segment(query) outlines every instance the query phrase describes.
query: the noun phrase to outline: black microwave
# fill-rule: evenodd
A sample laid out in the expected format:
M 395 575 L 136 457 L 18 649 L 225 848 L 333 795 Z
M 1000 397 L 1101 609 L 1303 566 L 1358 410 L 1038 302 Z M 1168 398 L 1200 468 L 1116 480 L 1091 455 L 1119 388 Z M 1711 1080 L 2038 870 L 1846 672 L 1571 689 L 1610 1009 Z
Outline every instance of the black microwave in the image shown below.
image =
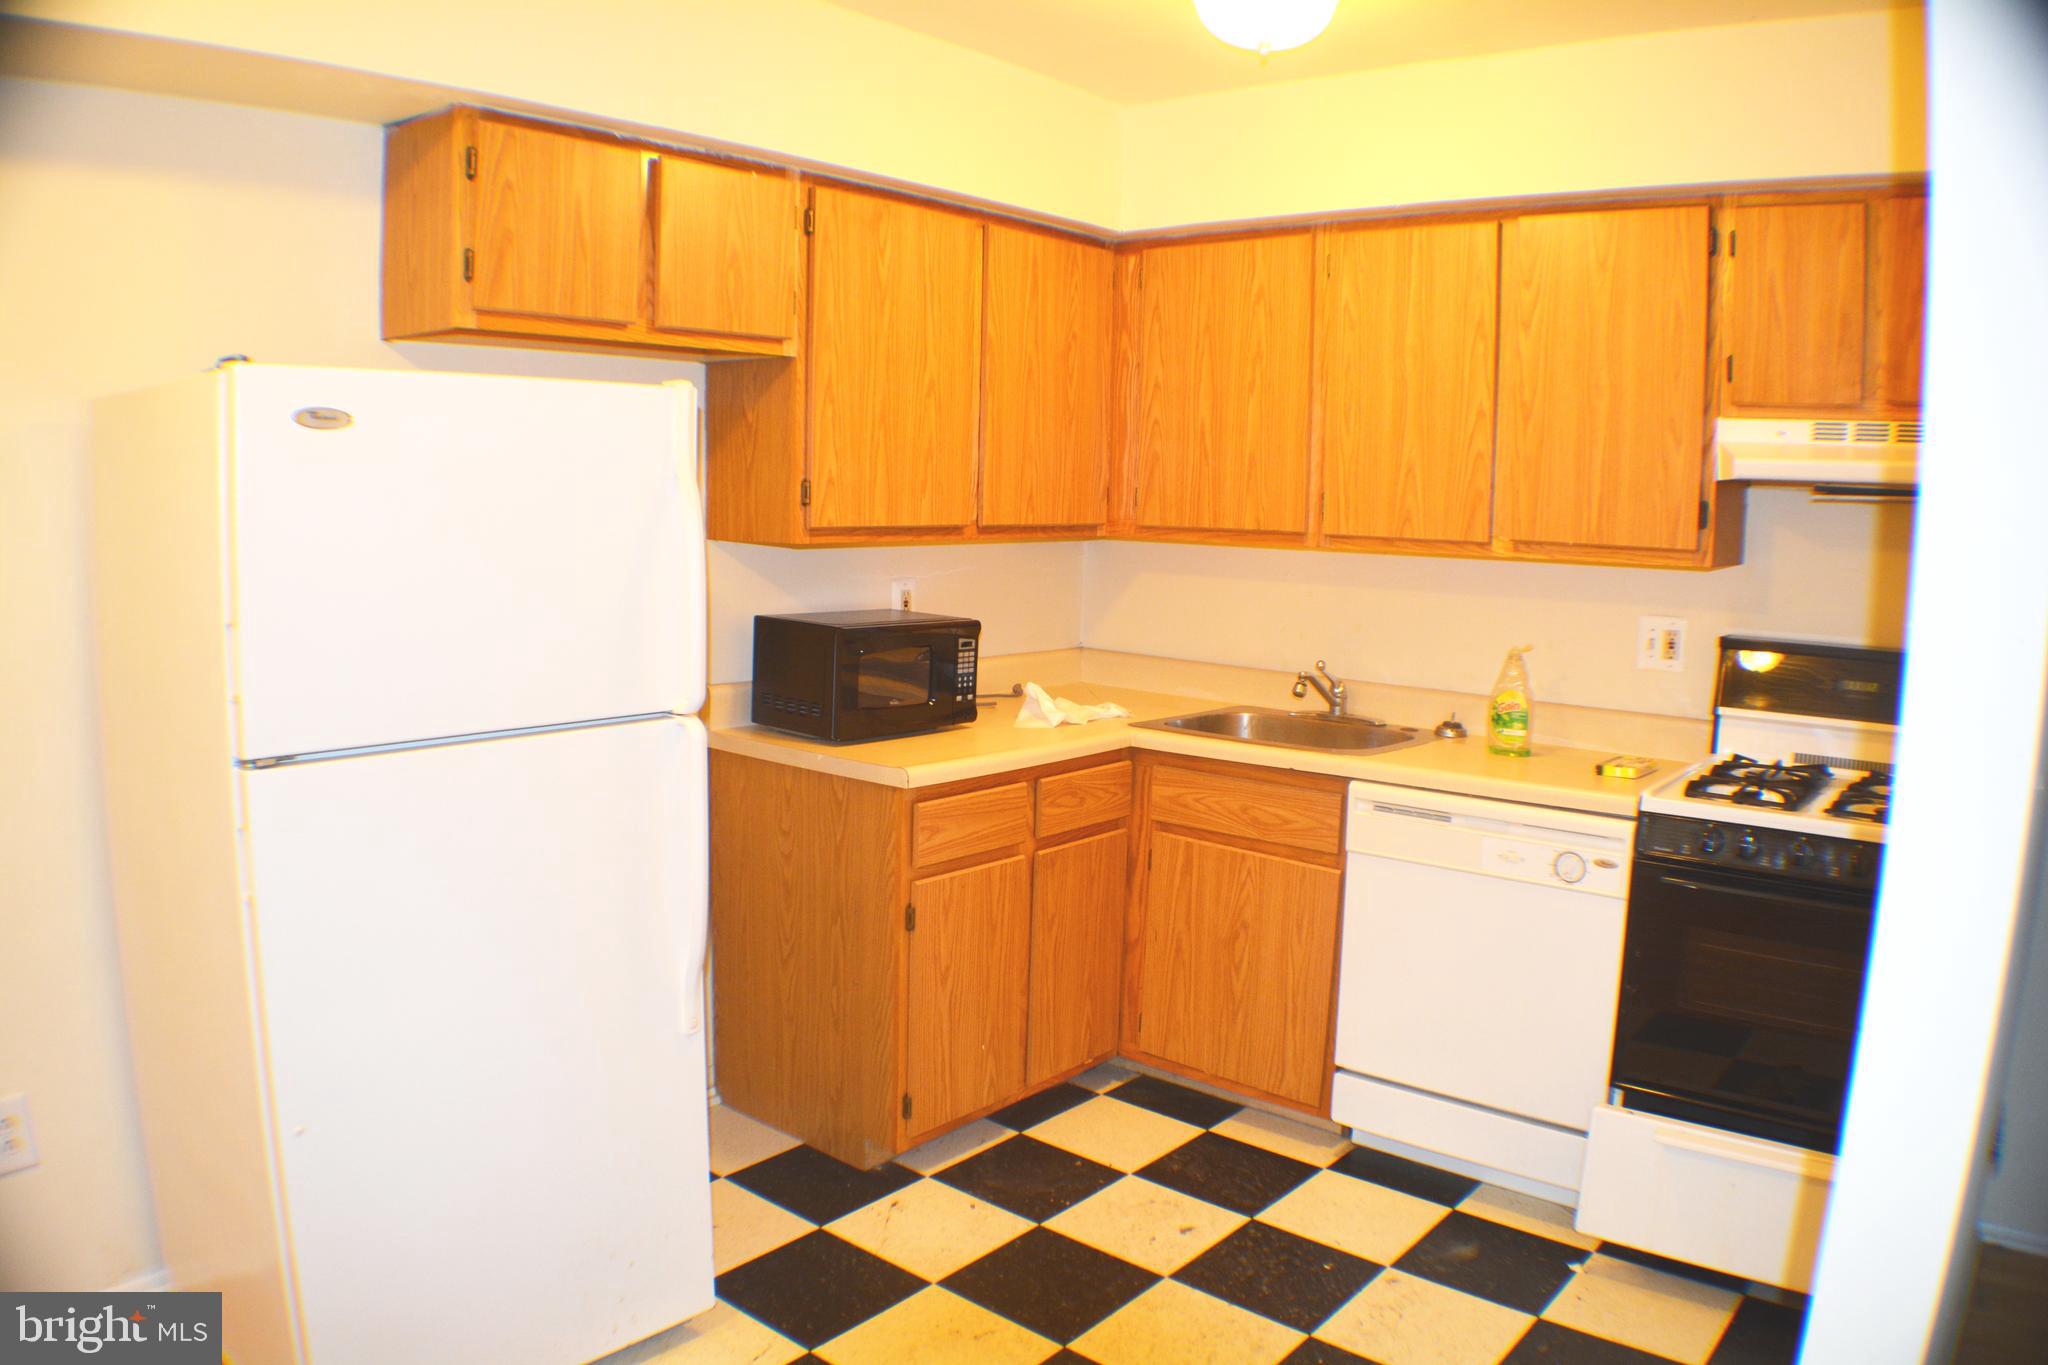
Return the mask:
M 755 617 L 751 721 L 833 742 L 854 742 L 918 733 L 976 720 L 976 664 L 981 623 L 973 619 L 897 610 L 869 610 Z

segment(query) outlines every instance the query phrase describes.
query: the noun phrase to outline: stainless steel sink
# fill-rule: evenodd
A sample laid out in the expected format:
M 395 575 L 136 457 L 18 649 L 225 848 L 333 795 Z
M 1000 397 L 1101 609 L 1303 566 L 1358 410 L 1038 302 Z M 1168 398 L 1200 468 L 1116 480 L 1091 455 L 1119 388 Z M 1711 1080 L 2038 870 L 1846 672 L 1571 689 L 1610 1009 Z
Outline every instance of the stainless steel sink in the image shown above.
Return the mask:
M 1138 728 L 1204 735 L 1238 741 L 1325 752 L 1382 752 L 1426 743 L 1432 736 L 1415 728 L 1390 725 L 1359 717 L 1334 717 L 1322 712 L 1294 712 L 1255 707 L 1231 707 L 1133 724 Z

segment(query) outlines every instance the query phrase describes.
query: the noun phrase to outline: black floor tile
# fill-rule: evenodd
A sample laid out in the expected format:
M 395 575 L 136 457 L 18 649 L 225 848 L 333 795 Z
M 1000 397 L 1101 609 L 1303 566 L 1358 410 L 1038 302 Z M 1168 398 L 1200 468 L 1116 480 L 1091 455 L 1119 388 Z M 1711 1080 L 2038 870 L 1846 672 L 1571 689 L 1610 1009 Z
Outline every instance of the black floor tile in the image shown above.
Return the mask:
M 1356 1355 L 1329 1343 L 1312 1338 L 1303 1342 L 1281 1361 L 1281 1365 L 1376 1365 L 1374 1361 Z
M 1244 1106 L 1148 1075 L 1139 1075 L 1108 1092 L 1119 1099 L 1207 1129 L 1239 1112 Z
M 814 1347 L 898 1303 L 924 1287 L 927 1281 L 820 1229 L 716 1278 L 717 1296 L 806 1347 Z
M 1379 1272 L 1378 1264 L 1254 1221 L 1237 1230 L 1174 1274 L 1174 1279 L 1304 1332 L 1312 1331 Z
M 1479 1186 L 1477 1180 L 1364 1147 L 1355 1147 L 1331 1165 L 1331 1169 L 1421 1198 L 1453 1207 Z
M 1503 1360 L 1501 1365 L 1534 1365 L 1539 1362 L 1549 1365 L 1670 1365 L 1666 1358 L 1598 1337 L 1578 1332 L 1555 1323 L 1538 1320 Z
M 1043 1221 L 1122 1178 L 1121 1172 L 1021 1134 L 943 1170 L 933 1178 L 1034 1221 Z
M 818 1224 L 829 1222 L 918 1180 L 918 1174 L 891 1162 L 865 1172 L 807 1146 L 798 1146 L 733 1174 L 729 1180 Z
M 1454 1211 L 1440 1222 L 1396 1262 L 1396 1268 L 1531 1314 L 1539 1314 L 1589 1254 L 1572 1246 Z
M 942 1280 L 942 1286 L 1057 1342 L 1071 1342 L 1150 1287 L 1159 1276 L 1043 1228 L 1035 1228 Z
M 1207 1131 L 1137 1172 L 1149 1180 L 1249 1216 L 1254 1216 L 1317 1172 L 1315 1166 Z
M 1748 1282 L 1739 1277 L 1614 1243 L 1602 1243 L 1598 1249 L 1600 1254 L 1715 1287 L 1741 1293 L 1745 1291 Z
M 1061 1083 L 1027 1097 L 989 1115 L 990 1120 L 1007 1127 L 1022 1131 L 1096 1096 L 1096 1092 L 1070 1083 Z
M 1051 1356 L 1041 1365 L 1096 1365 L 1096 1363 L 1069 1347 L 1063 1347 Z
M 1805 1322 L 1805 1310 L 1755 1298 L 1744 1298 L 1709 1361 L 1709 1365 L 1789 1365 L 1796 1360 Z

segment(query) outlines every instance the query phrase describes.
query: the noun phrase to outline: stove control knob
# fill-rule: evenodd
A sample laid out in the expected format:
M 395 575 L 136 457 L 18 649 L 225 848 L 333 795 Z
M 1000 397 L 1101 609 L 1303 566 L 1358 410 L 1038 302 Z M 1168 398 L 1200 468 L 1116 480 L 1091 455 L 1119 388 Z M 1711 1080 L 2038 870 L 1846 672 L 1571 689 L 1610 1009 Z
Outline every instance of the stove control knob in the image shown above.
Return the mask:
M 1738 856 L 1745 860 L 1752 860 L 1757 856 L 1759 844 L 1754 831 L 1746 830 L 1741 833 L 1736 842 L 1735 850 Z
M 1799 838 L 1794 840 L 1787 850 L 1787 855 L 1792 866 L 1796 868 L 1805 868 L 1813 862 L 1815 857 L 1815 847 L 1805 838 Z
M 1710 857 L 1718 856 L 1726 846 L 1726 833 L 1718 827 L 1710 826 L 1701 834 L 1698 847 L 1701 854 Z
M 1578 853 L 1568 851 L 1558 854 L 1553 863 L 1553 871 L 1560 880 L 1569 884 L 1576 883 L 1582 880 L 1586 874 L 1587 868 L 1584 858 Z

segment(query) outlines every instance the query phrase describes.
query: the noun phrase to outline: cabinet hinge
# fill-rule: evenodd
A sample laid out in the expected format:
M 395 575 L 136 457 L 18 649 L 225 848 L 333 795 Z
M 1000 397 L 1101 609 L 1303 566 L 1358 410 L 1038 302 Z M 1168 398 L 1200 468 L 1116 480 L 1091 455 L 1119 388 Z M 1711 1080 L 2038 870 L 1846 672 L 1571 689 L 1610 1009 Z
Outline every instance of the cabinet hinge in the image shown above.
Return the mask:
M 464 247 L 462 261 L 462 279 L 466 282 L 473 282 L 474 274 L 475 257 L 473 249 Z
M 805 206 L 803 217 L 803 231 L 805 235 L 812 235 L 815 231 L 815 208 L 811 206 Z
M 1737 230 L 1731 229 L 1729 236 L 1729 255 L 1731 259 L 1737 255 Z
M 1710 519 L 1710 505 L 1708 500 L 1700 499 L 1698 506 L 1697 529 L 1704 531 L 1708 526 Z
M 914 932 L 916 927 L 916 909 L 914 903 L 906 904 L 905 921 L 906 931 Z
M 466 179 L 471 180 L 476 179 L 478 173 L 479 159 L 478 147 L 472 145 L 465 147 L 464 155 L 464 174 Z
M 1710 257 L 1717 255 L 1718 241 L 1718 228 L 1710 223 L 1709 234 L 1709 253 Z
M 912 1100 L 909 1092 L 905 1092 L 902 1097 L 900 1111 L 902 1119 L 909 1120 L 912 1114 Z
M 807 478 L 800 481 L 800 507 L 809 507 L 811 499 L 811 482 Z
M 1734 376 L 1734 355 L 1731 353 L 1726 356 L 1725 373 L 1726 381 L 1732 383 Z

